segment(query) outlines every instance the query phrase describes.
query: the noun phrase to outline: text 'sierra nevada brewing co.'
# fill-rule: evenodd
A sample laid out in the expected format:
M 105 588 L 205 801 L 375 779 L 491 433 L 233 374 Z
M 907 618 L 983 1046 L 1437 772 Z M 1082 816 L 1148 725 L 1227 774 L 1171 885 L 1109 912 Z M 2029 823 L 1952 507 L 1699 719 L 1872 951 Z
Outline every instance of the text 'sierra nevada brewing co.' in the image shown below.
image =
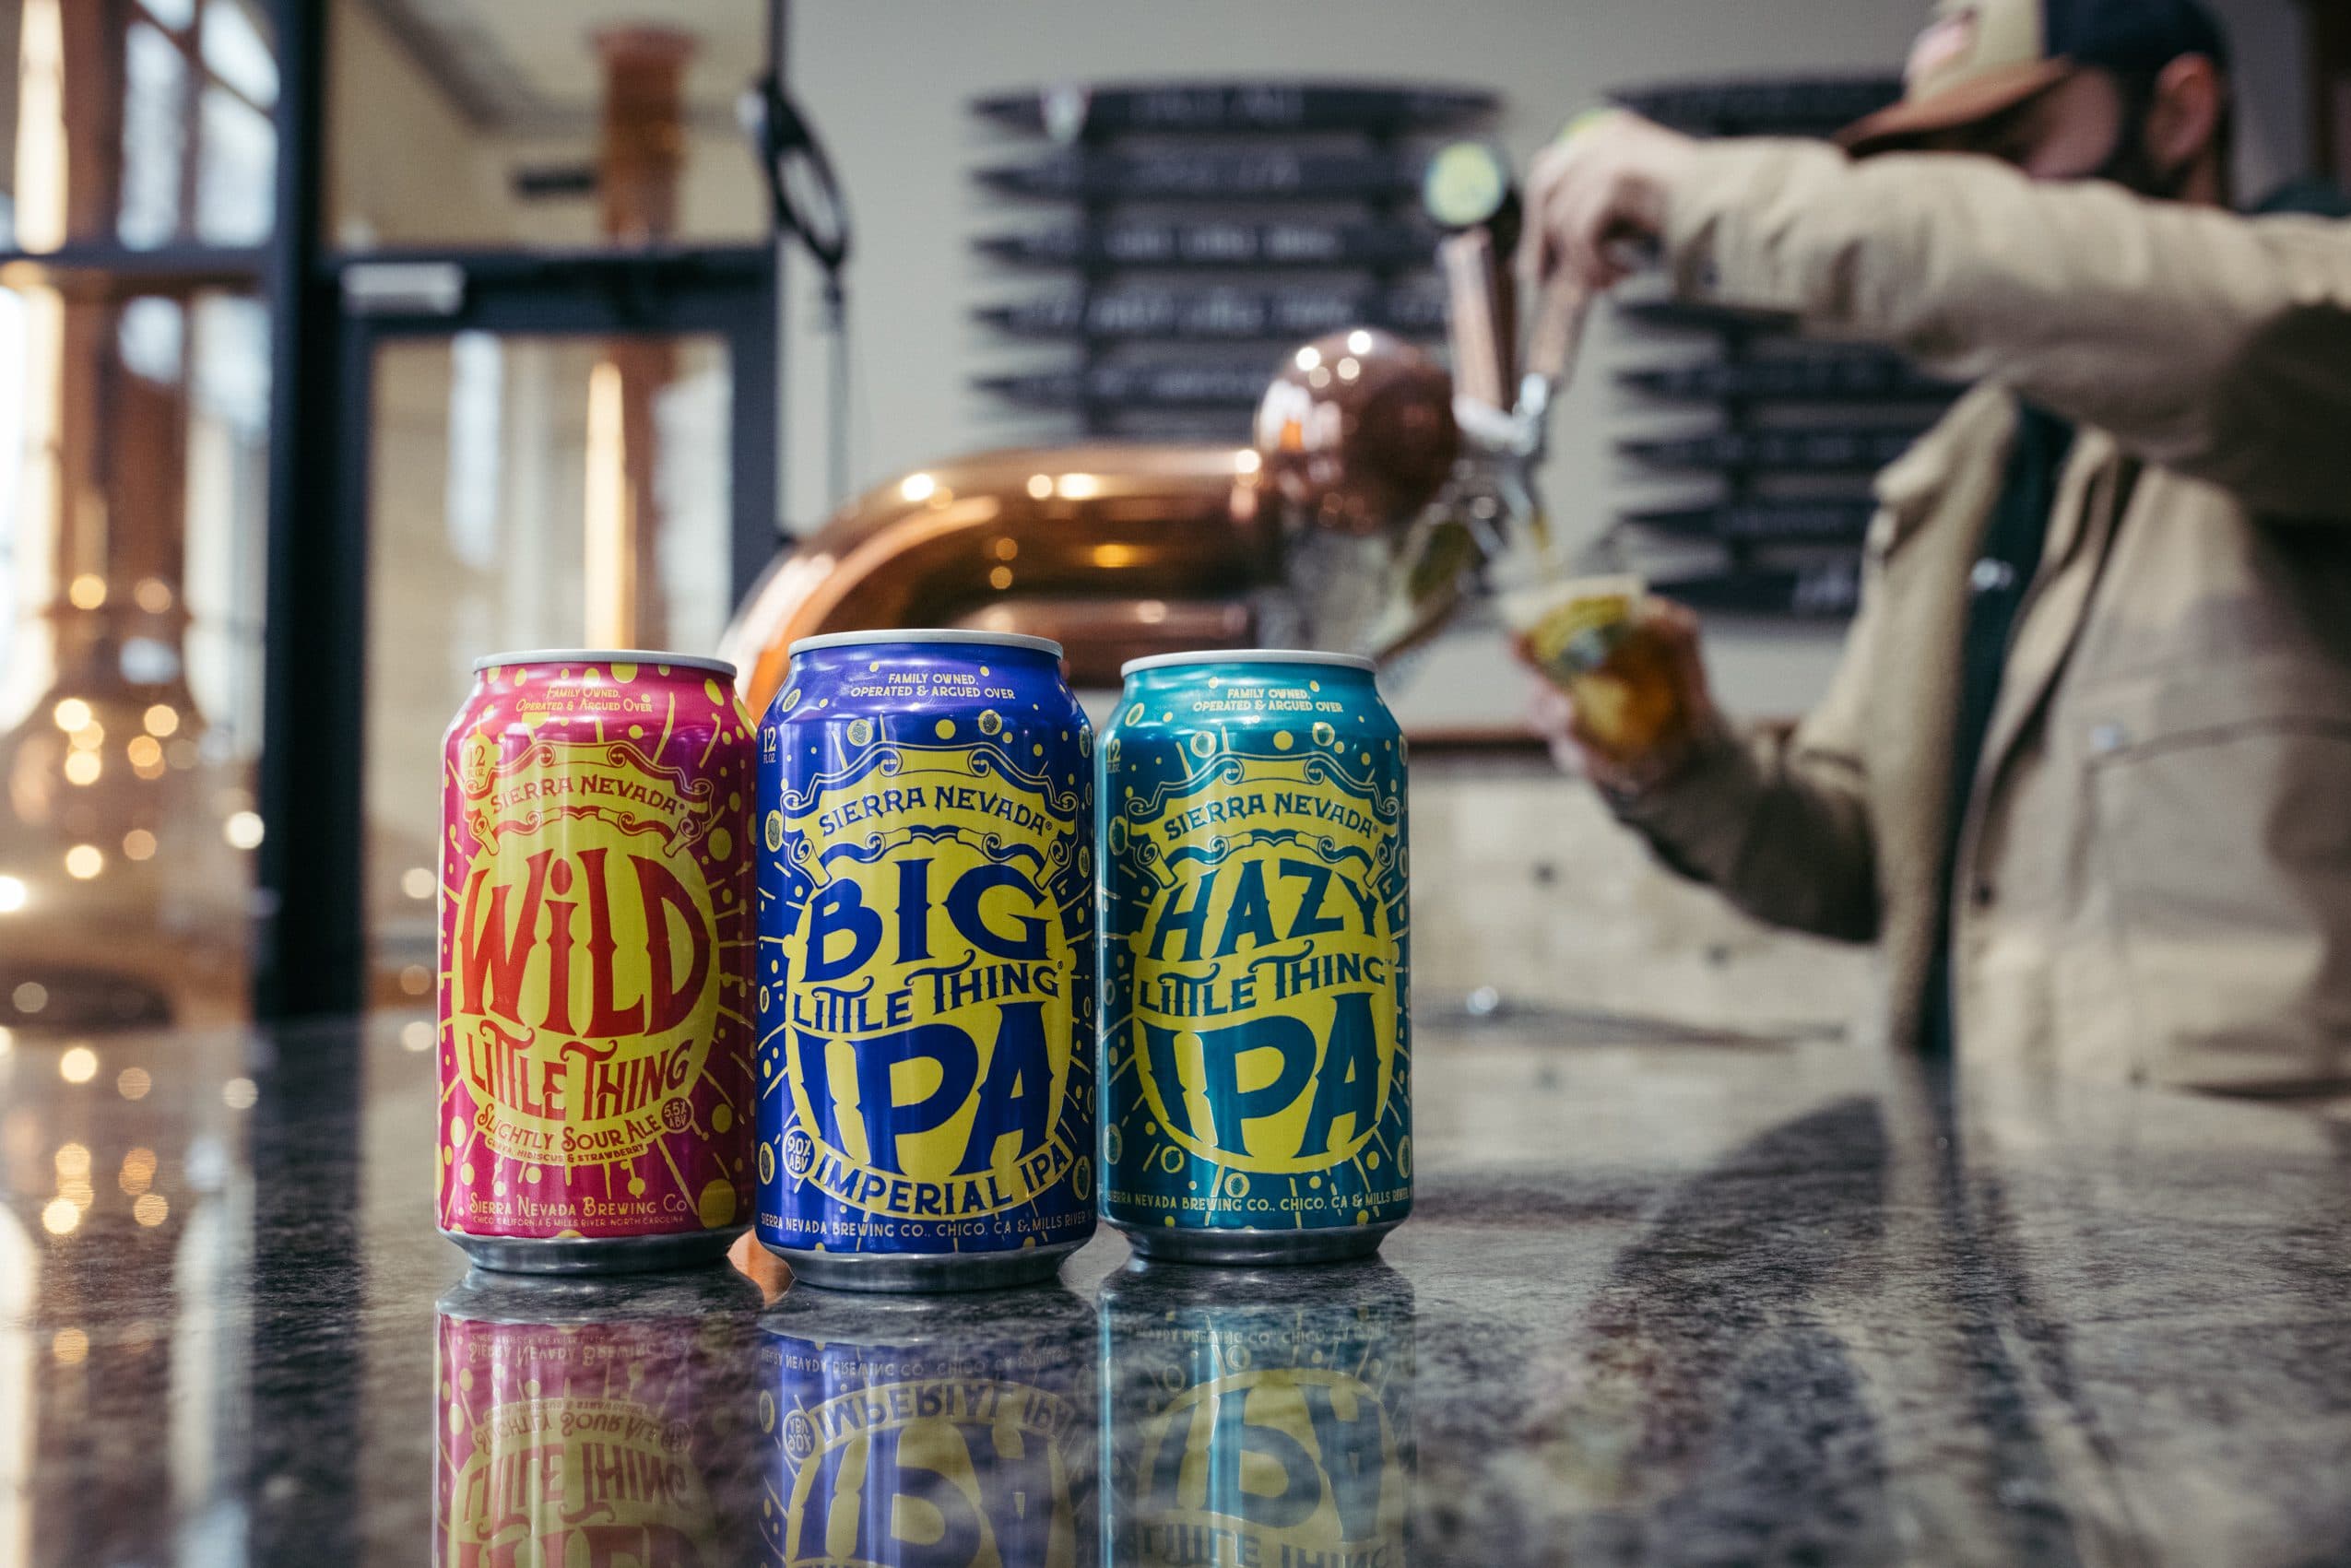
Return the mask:
M 769 1563 L 958 1568 L 992 1562 L 1026 1568 L 1093 1568 L 1099 1557 L 1097 1338 L 1093 1311 L 1065 1289 L 1053 1285 L 989 1295 L 984 1311 L 944 1323 L 936 1301 L 791 1291 L 762 1318 L 758 1414 L 771 1465 L 760 1522 Z
M 486 658 L 445 742 L 442 871 L 439 1224 L 443 1232 L 490 1267 L 557 1270 L 653 1267 L 719 1254 L 748 1222 L 751 1193 L 751 734 L 725 664 L 661 653 L 573 651 Z
M 1369 662 L 1335 654 L 1249 651 L 1161 656 L 1129 663 L 1116 723 L 1105 737 L 1105 1212 L 1145 1255 L 1224 1262 L 1303 1261 L 1368 1254 L 1410 1208 L 1412 1171 L 1404 739 L 1375 688 Z
M 1093 735 L 1059 671 L 1057 645 L 1039 639 L 959 631 L 825 635 L 795 643 L 785 686 L 759 729 L 759 1236 L 809 1282 L 854 1289 L 951 1289 L 1046 1277 L 1094 1224 Z
M 757 1482 L 748 1434 L 756 1404 L 740 1373 L 755 1336 L 760 1290 L 731 1268 L 653 1275 L 627 1282 L 472 1272 L 438 1303 L 435 1568 L 494 1568 L 515 1564 L 726 1564 L 750 1560 Z M 625 1291 L 625 1311 L 615 1311 L 615 1291 Z

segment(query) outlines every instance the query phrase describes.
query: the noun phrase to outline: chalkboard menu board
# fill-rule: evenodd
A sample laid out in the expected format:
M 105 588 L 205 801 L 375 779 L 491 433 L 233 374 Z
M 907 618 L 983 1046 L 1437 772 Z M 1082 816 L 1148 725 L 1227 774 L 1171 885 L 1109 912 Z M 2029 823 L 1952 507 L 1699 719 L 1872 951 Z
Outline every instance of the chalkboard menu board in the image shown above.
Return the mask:
M 1202 218 L 1164 221 L 1115 219 L 987 236 L 975 242 L 982 253 L 1009 263 L 1046 267 L 1312 268 L 1395 268 L 1427 259 L 1433 237 L 1416 225 L 1303 220 L 1236 221 Z
M 998 215 L 974 247 L 1022 291 L 984 301 L 973 312 L 982 326 L 1032 350 L 1019 367 L 975 377 L 974 388 L 1010 408 L 1062 412 L 1085 434 L 1246 434 L 1248 414 L 1287 349 L 1333 330 L 1375 325 L 1431 345 L 1444 337 L 1444 302 L 1429 272 L 1435 237 L 1417 216 L 1417 183 L 1427 147 L 1491 118 L 1496 100 L 1480 89 L 1420 83 L 1249 80 L 1061 86 L 981 97 L 969 107 L 999 137 L 973 172 Z M 1034 349 L 1057 345 L 1069 359 L 1039 368 Z
M 1025 298 L 1007 305 L 981 308 L 979 319 L 1012 336 L 1050 338 L 1215 340 L 1274 340 L 1292 344 L 1353 325 L 1385 327 L 1410 336 L 1443 334 L 1446 300 L 1436 288 L 1408 285 L 1385 289 L 1341 283 L 1255 288 L 1223 285 L 1115 284 L 1094 289 L 1070 289 Z
M 1444 131 L 1471 124 L 1492 113 L 1494 99 L 1483 91 L 1393 84 L 1249 80 L 1236 83 L 1186 82 L 1083 87 L 1067 84 L 1037 91 L 983 97 L 971 104 L 975 115 L 1021 130 L 1044 133 L 1063 140 L 1131 134 L 1385 132 Z
M 1785 321 L 1650 298 L 1619 303 L 1617 340 L 1633 346 L 1613 376 L 1625 413 L 1653 427 L 1662 411 L 1703 413 L 1699 428 L 1621 434 L 1614 446 L 1631 473 L 1649 481 L 1684 481 L 1687 498 L 1626 512 L 1616 534 L 1624 554 L 1660 588 L 1704 610 L 1827 619 L 1849 615 L 1859 592 L 1859 549 L 1873 509 L 1868 487 L 1873 474 L 1902 453 L 1956 393 L 1899 358 L 1868 347 L 1797 343 Z M 1690 134 L 1825 136 L 1896 99 L 1896 80 L 1794 78 L 1669 83 L 1613 94 L 1624 105 Z

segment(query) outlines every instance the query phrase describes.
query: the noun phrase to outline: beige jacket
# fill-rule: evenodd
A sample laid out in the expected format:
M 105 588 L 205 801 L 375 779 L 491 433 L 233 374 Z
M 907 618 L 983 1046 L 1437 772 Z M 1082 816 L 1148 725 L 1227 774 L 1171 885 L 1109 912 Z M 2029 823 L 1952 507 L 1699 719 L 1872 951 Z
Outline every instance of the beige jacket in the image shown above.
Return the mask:
M 1852 161 L 1819 145 L 1756 141 L 1709 146 L 1671 207 L 1665 253 L 1684 298 L 1794 312 L 1812 333 L 1895 345 L 1941 371 L 1981 383 L 1877 482 L 1881 508 L 1866 538 L 1862 602 L 1830 693 L 1790 737 L 1713 746 L 1684 776 L 1620 810 L 1673 862 L 1766 921 L 1880 947 L 1881 1026 L 1896 1042 L 1918 1038 L 1922 991 L 1947 898 L 1961 1053 L 2080 1077 L 2248 1091 L 2306 1091 L 2351 1079 L 2351 226 L 2144 202 L 2108 184 L 2038 184 L 1987 160 L 1925 155 Z M 1968 572 L 2001 488 L 2018 394 L 2078 424 L 2041 566 L 2023 605 L 1947 890 L 1940 884 Z

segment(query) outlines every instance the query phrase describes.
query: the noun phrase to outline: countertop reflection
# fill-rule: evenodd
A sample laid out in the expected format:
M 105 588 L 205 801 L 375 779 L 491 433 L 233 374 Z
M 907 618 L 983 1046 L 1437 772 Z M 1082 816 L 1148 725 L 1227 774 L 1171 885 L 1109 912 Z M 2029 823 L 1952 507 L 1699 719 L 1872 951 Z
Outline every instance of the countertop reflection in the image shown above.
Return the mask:
M 36 1043 L 18 1036 L 0 1059 L 0 1563 L 1184 1564 L 1320 1568 L 1507 1562 L 2327 1562 L 2351 1557 L 2351 1130 L 2310 1112 L 2180 1096 L 1965 1084 L 1955 1094 L 1837 1043 L 1562 1046 L 1540 1034 L 1423 1035 L 1416 1055 L 1418 1209 L 1374 1264 L 1269 1272 L 1137 1267 L 1105 1236 L 1045 1289 L 910 1302 L 793 1290 L 778 1267 L 562 1283 L 471 1273 L 430 1227 L 432 1073 L 393 1017 L 360 1027 Z

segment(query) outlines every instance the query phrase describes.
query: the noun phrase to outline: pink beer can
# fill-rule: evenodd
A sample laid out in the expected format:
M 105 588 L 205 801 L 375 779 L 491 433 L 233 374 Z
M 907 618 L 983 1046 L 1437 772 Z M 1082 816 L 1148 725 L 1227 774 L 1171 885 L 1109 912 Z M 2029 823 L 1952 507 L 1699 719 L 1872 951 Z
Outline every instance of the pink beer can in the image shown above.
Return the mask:
M 716 1267 L 627 1280 L 470 1273 L 438 1302 L 438 1461 L 435 1472 L 435 1568 L 730 1568 L 750 1559 L 766 1440 L 756 1425 L 752 1360 L 762 1291 L 736 1270 Z
M 754 741 L 726 663 L 665 653 L 566 649 L 487 657 L 444 744 L 439 1056 L 439 1228 L 483 1267 L 538 1273 L 667 1268 L 720 1256 L 750 1222 L 754 1108 L 751 1055 Z

